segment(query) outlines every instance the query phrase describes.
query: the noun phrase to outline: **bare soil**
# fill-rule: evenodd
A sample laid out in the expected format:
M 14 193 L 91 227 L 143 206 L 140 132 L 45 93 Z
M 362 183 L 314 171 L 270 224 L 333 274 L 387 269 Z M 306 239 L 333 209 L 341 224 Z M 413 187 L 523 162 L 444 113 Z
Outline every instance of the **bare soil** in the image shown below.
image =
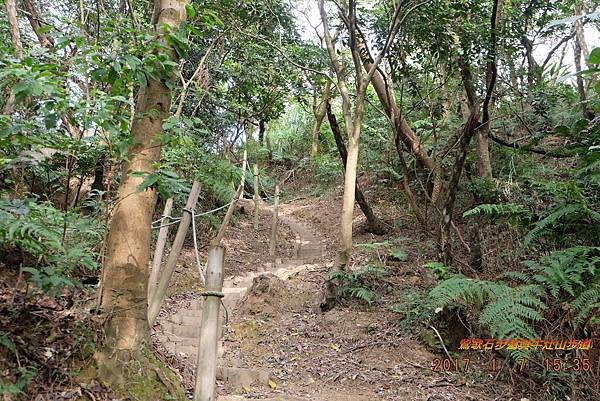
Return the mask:
M 232 366 L 268 369 L 272 374 L 272 387 L 257 386 L 232 389 L 221 383 L 218 394 L 237 394 L 246 399 L 263 398 L 289 400 L 293 399 L 328 400 L 518 400 L 527 397 L 497 379 L 497 373 L 487 370 L 491 355 L 468 355 L 471 360 L 470 372 L 432 372 L 434 358 L 448 358 L 442 353 L 438 353 L 436 345 L 424 345 L 422 337 L 406 329 L 400 314 L 392 310 L 402 299 L 403 290 L 426 289 L 432 285 L 434 279 L 422 265 L 434 258 L 434 246 L 422 238 L 414 228 L 403 223 L 404 210 L 386 209 L 386 221 L 397 222 L 386 236 L 377 237 L 362 230 L 363 217 L 357 208 L 355 216 L 355 244 L 391 241 L 407 253 L 406 262 L 390 261 L 384 251 L 357 246 L 352 262 L 354 270 L 371 261 L 383 261 L 391 272 L 384 277 L 379 299 L 371 305 L 360 301 L 348 300 L 325 314 L 317 308 L 319 291 L 327 272 L 333 265 L 341 199 L 332 196 L 296 201 L 283 206 L 285 212 L 310 225 L 328 247 L 323 259 L 306 266 L 305 270 L 287 280 L 272 285 L 267 292 L 252 291 L 235 312 L 225 331 L 226 358 Z M 228 241 L 234 241 L 235 231 L 229 231 Z M 439 341 L 432 335 L 431 343 Z

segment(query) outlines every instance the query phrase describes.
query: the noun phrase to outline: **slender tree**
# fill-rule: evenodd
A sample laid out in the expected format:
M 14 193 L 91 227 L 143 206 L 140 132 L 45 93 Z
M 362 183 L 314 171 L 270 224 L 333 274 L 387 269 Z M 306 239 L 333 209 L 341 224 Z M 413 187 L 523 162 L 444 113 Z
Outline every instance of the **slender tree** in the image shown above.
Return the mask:
M 105 262 L 103 268 L 103 281 L 101 303 L 104 318 L 105 336 L 104 351 L 98 354 L 99 365 L 109 371 L 119 366 L 119 361 L 130 359 L 147 340 L 149 335 L 149 326 L 147 320 L 147 282 L 150 253 L 151 227 L 151 220 L 156 200 L 155 190 L 151 188 L 137 191 L 144 177 L 134 173 L 153 173 L 153 164 L 160 160 L 161 146 L 160 137 L 163 121 L 168 117 L 171 103 L 171 92 L 166 82 L 173 77 L 165 76 L 160 79 L 150 79 L 147 84 L 139 89 L 136 105 L 136 114 L 131 130 L 133 141 L 128 152 L 128 157 L 122 168 L 122 176 L 118 190 L 116 204 L 108 231 Z M 162 25 L 166 24 L 174 31 L 186 17 L 186 0 L 155 0 L 153 22 L 159 40 L 163 41 Z

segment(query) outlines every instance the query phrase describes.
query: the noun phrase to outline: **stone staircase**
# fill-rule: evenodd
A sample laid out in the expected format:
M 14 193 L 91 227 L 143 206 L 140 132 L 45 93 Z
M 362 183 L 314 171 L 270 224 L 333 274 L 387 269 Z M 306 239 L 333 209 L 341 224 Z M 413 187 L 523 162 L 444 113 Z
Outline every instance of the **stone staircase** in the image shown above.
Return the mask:
M 306 269 L 307 265 L 322 257 L 324 250 L 324 246 L 308 227 L 291 216 L 281 213 L 280 222 L 287 225 L 295 234 L 294 259 L 284 260 L 277 259 L 275 264 L 269 264 L 260 268 L 258 272 L 249 272 L 245 275 L 226 279 L 223 285 L 223 304 L 229 314 L 234 313 L 237 306 L 247 293 L 256 277 L 268 273 L 273 274 L 284 281 Z M 155 335 L 168 351 L 179 356 L 188 357 L 195 362 L 198 350 L 200 326 L 202 315 L 203 298 L 190 301 L 189 307 L 181 309 L 174 314 L 160 320 L 159 328 L 155 330 Z M 228 383 L 232 387 L 242 387 L 260 384 L 267 385 L 272 373 L 266 370 L 241 367 L 239 362 L 233 361 L 225 362 L 224 357 L 227 351 L 221 338 L 218 347 L 218 357 L 217 380 Z M 221 308 L 220 338 L 225 324 L 225 311 Z

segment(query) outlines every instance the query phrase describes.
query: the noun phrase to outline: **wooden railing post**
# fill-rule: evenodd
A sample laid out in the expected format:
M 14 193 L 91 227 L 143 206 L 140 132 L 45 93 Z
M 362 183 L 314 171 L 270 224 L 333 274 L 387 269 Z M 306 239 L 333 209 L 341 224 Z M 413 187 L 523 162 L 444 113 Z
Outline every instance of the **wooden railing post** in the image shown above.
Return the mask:
M 167 241 L 168 232 L 170 226 L 165 224 L 169 223 L 173 205 L 173 198 L 168 198 L 166 201 L 161 221 L 161 225 L 157 239 L 155 251 L 153 256 L 151 272 L 148 285 L 148 299 L 150 299 L 156 288 L 165 246 Z
M 259 203 L 260 199 L 259 194 L 259 175 L 258 164 L 254 163 L 253 170 L 254 202 L 254 209 L 253 228 L 258 231 L 259 215 Z
M 192 216 L 191 211 L 195 208 L 200 190 L 200 184 L 194 180 L 177 232 L 163 272 L 159 279 L 156 289 L 148 301 L 148 323 L 152 326 L 160 310 L 161 305 L 166 295 L 167 289 L 181 251 L 188 229 L 190 225 Z
M 279 185 L 275 185 L 275 195 L 273 211 L 273 217 L 271 231 L 269 248 L 269 252 L 270 256 L 275 256 L 276 242 L 277 233 L 278 217 L 279 191 Z
M 209 250 L 206 277 L 206 289 L 202 294 L 205 298 L 203 305 L 200 333 L 199 345 L 197 357 L 197 365 L 194 401 L 213 401 L 215 389 L 217 356 L 219 325 L 219 313 L 222 294 L 223 274 L 222 275 L 225 249 L 221 246 L 212 245 Z

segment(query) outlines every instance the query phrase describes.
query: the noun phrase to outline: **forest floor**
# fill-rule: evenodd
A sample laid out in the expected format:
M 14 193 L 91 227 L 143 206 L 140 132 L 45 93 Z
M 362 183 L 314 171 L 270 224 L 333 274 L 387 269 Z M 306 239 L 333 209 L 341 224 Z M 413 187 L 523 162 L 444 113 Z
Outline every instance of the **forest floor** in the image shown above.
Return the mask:
M 355 211 L 355 251 L 350 268 L 355 270 L 374 262 L 384 262 L 387 272 L 373 289 L 377 297 L 371 304 L 358 300 L 346 300 L 325 314 L 319 310 L 319 293 L 326 274 L 333 265 L 341 199 L 335 195 L 296 199 L 281 205 L 280 241 L 275 259 L 268 255 L 269 210 L 262 211 L 259 231 L 253 230 L 251 213 L 239 215 L 235 225 L 228 230 L 224 243 L 228 250 L 225 271 L 230 278 L 258 271 L 268 272 L 290 260 L 295 270 L 283 280 L 272 276 L 267 290 L 257 291 L 252 287 L 230 314 L 223 336 L 225 351 L 220 363 L 238 367 L 266 370 L 271 378 L 268 382 L 244 386 L 218 381 L 219 400 L 229 401 L 250 399 L 359 401 L 368 400 L 526 400 L 530 397 L 499 378 L 510 374 L 502 369 L 491 371 L 489 365 L 493 355 L 483 353 L 463 355 L 450 348 L 454 358 L 470 358 L 469 372 L 434 372 L 432 368 L 435 358 L 446 358 L 433 328 L 429 334 L 417 329 L 418 317 L 410 313 L 419 308 L 418 293 L 425 293 L 435 280 L 423 264 L 434 259 L 434 245 L 418 234 L 405 211 L 394 209 L 385 204 L 374 205 L 377 212 L 385 211 L 384 221 L 391 223 L 388 235 L 376 237 L 363 231 L 363 218 L 359 209 Z M 200 296 L 193 279 L 195 268 L 179 270 L 169 299 L 162 313 L 162 319 L 188 306 Z M 164 359 L 179 375 L 190 392 L 193 386 L 195 357 L 171 351 L 159 343 L 157 349 Z M 381 248 L 360 244 L 388 243 L 402 249 L 406 256 L 403 261 L 393 260 Z M 183 252 L 182 266 L 193 264 L 193 251 L 189 248 Z M 302 246 L 323 249 L 319 254 L 302 255 Z M 294 235 L 306 238 L 299 251 L 293 240 Z

